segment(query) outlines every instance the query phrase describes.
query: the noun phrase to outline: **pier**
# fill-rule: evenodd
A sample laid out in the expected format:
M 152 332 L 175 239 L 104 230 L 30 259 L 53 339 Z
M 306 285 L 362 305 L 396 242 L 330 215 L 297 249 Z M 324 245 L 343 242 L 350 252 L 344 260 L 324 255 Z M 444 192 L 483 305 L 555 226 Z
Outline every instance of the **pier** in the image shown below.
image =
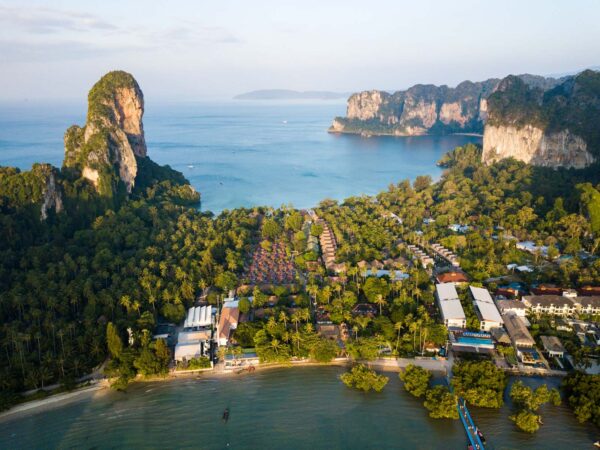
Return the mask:
M 468 437 L 470 444 L 473 449 L 480 450 L 485 450 L 485 447 L 479 436 L 477 432 L 478 429 L 474 423 L 472 418 L 469 412 L 465 400 L 459 397 L 457 406 L 461 421 L 464 427 Z

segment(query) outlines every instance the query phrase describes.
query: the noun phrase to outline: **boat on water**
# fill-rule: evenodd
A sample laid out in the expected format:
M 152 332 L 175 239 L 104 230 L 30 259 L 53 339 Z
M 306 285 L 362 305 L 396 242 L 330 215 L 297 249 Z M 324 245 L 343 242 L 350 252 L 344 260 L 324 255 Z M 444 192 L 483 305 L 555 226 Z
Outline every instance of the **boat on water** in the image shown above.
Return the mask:
M 486 442 L 486 440 L 482 432 L 478 429 L 477 430 L 477 434 L 482 443 L 485 444 Z
M 600 440 L 596 441 L 593 445 L 596 447 L 600 448 Z
M 222 419 L 226 424 L 228 420 L 230 412 L 229 413 L 229 408 L 226 408 L 223 413 Z

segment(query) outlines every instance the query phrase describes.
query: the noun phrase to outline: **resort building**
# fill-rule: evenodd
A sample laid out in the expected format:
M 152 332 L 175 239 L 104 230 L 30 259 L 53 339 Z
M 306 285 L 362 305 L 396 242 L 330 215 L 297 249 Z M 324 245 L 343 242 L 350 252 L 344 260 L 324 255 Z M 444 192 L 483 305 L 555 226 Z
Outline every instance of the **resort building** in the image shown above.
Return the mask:
M 184 321 L 183 330 L 177 335 L 177 343 L 175 347 L 174 357 L 176 361 L 190 360 L 196 358 L 204 356 L 210 356 L 211 343 L 213 338 L 213 317 L 214 310 L 212 306 L 191 307 L 188 312 Z
M 422 267 L 426 268 L 430 266 L 434 266 L 435 260 L 428 255 L 416 245 L 408 245 L 407 248 L 419 261 Z
M 523 301 L 531 312 L 537 314 L 544 314 L 560 316 L 569 316 L 574 314 L 578 308 L 574 299 L 567 297 L 555 295 L 543 295 L 541 296 L 523 296 Z
M 458 271 L 450 271 L 446 272 L 440 273 L 436 275 L 436 281 L 441 284 L 450 283 L 455 285 L 459 285 L 468 283 L 468 278 L 465 273 Z
M 527 307 L 522 301 L 509 299 L 503 299 L 499 300 L 496 300 L 496 304 L 499 311 L 502 315 L 509 313 L 513 313 L 522 318 L 526 318 Z
M 534 254 L 538 253 L 546 257 L 548 253 L 548 246 L 538 246 L 532 241 L 523 241 L 517 243 L 516 246 L 517 249 L 528 252 Z
M 177 361 L 189 360 L 200 357 L 210 355 L 212 332 L 209 328 L 204 330 L 180 332 L 178 336 L 178 341 L 175 350 L 174 359 Z
M 465 328 L 466 324 L 466 317 L 456 290 L 454 284 L 450 283 L 442 283 L 436 285 L 436 296 L 443 322 L 449 328 L 453 327 L 460 328 Z
M 503 323 L 502 318 L 487 289 L 471 286 L 469 288 L 475 308 L 476 313 L 480 322 L 480 330 L 489 331 L 494 328 L 502 327 Z
M 217 329 L 217 338 L 219 346 L 227 346 L 229 342 L 232 332 L 237 328 L 240 312 L 238 306 L 237 301 L 233 301 L 227 302 L 226 300 L 222 308 Z
M 600 315 L 600 296 L 586 296 L 577 298 L 576 303 L 578 307 L 580 313 L 584 314 L 595 315 Z
M 508 313 L 502 316 L 505 327 L 513 345 L 516 348 L 522 347 L 531 348 L 535 346 L 535 342 L 522 320 L 518 316 L 513 313 Z
M 447 262 L 454 267 L 461 267 L 457 256 L 449 250 L 445 248 L 445 247 L 441 245 L 433 242 L 430 246 L 436 256 Z
M 551 357 L 555 356 L 560 358 L 564 357 L 565 349 L 558 337 L 554 336 L 540 336 L 541 341 L 543 346 L 546 353 Z

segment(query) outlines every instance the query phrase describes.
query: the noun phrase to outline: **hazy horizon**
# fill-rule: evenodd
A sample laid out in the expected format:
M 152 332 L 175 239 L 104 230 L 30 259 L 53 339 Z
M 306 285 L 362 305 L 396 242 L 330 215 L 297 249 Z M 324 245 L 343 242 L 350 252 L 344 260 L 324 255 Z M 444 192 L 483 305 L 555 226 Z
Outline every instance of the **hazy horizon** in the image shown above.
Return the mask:
M 108 71 L 118 69 L 130 71 L 139 82 L 146 96 L 157 101 L 199 101 L 227 99 L 245 92 L 264 89 L 279 89 L 348 92 L 370 89 L 399 90 L 418 83 L 455 85 L 463 80 L 480 81 L 488 78 L 525 73 L 547 75 L 570 73 L 600 64 L 600 29 L 595 22 L 600 15 L 600 3 L 587 0 L 578 0 L 568 3 L 535 0 L 525 4 L 512 0 L 494 4 L 466 0 L 442 4 L 435 1 L 413 2 L 306 1 L 295 5 L 269 1 L 245 2 L 238 0 L 198 5 L 190 0 L 177 2 L 175 6 L 156 1 L 104 2 L 100 4 L 84 4 L 71 0 L 56 0 L 51 7 L 41 0 L 0 1 L 0 59 L 2 63 L 0 100 L 84 99 L 92 84 Z

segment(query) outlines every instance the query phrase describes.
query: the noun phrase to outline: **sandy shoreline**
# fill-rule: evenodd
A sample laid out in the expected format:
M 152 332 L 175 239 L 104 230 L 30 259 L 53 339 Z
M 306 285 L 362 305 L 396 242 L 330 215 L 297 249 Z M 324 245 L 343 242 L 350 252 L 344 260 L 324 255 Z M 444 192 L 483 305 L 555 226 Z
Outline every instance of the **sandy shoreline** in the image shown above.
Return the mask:
M 347 358 L 338 358 L 328 363 L 321 363 L 304 360 L 292 362 L 288 364 L 260 364 L 255 366 L 255 372 L 237 372 L 233 370 L 223 370 L 220 366 L 214 369 L 179 372 L 170 372 L 166 377 L 158 377 L 144 378 L 139 376 L 131 383 L 162 383 L 177 380 L 199 378 L 221 378 L 241 376 L 268 370 L 301 367 L 328 367 L 332 366 L 345 367 L 351 366 L 355 362 Z M 14 418 L 18 418 L 41 411 L 60 407 L 71 402 L 101 395 L 102 391 L 107 391 L 110 387 L 108 379 L 104 379 L 90 386 L 86 386 L 72 391 L 53 395 L 43 399 L 29 401 L 17 405 L 6 411 L 0 413 L 0 421 Z M 445 372 L 445 362 L 438 360 L 420 360 L 399 358 L 397 359 L 383 359 L 361 362 L 375 369 L 385 372 L 398 372 L 409 364 L 417 364 L 435 372 Z

